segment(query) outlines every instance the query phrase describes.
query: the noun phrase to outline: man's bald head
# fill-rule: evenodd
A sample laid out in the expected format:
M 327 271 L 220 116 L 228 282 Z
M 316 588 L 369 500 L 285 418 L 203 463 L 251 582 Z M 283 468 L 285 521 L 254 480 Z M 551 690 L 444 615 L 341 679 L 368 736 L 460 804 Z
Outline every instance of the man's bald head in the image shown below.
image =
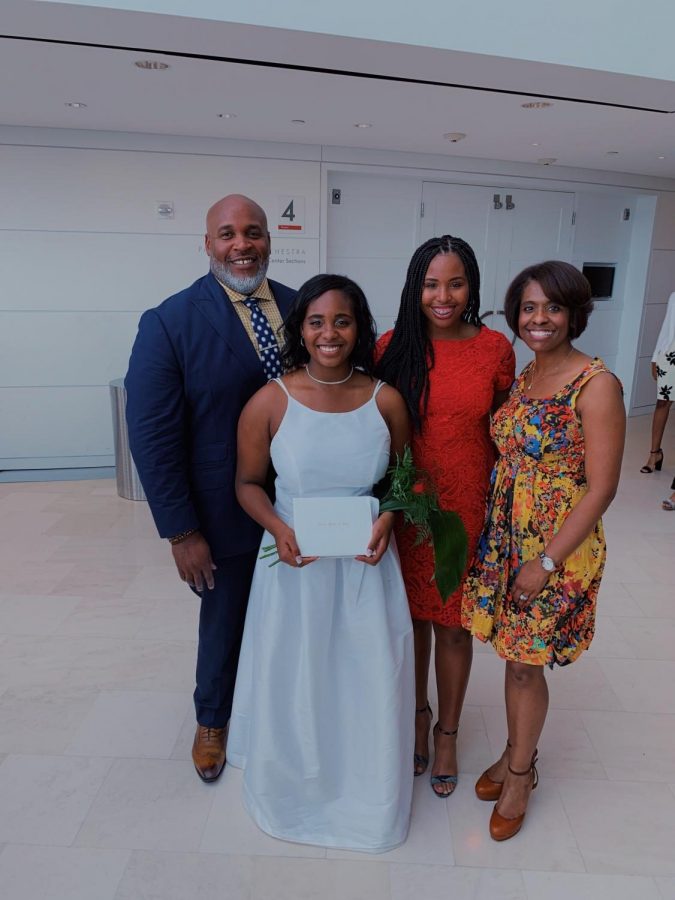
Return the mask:
M 211 206 L 207 212 L 206 219 L 206 230 L 207 234 L 211 233 L 214 226 L 224 217 L 226 218 L 234 212 L 239 211 L 246 211 L 248 215 L 259 219 L 267 233 L 267 218 L 265 212 L 260 205 L 250 198 L 241 194 L 229 194 L 219 200 Z
M 218 201 L 208 210 L 206 220 L 205 249 L 210 258 L 210 269 L 222 284 L 236 292 L 249 295 L 258 288 L 265 278 L 269 262 L 270 250 L 270 239 L 265 212 L 255 201 L 243 195 L 231 194 Z

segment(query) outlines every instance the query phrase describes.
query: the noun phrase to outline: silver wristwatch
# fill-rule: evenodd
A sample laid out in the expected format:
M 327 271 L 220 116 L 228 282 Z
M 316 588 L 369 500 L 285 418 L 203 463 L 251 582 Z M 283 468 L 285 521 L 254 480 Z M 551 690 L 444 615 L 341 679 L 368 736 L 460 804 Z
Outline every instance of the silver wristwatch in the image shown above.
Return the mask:
M 545 554 L 543 551 L 539 555 L 540 562 L 542 567 L 546 572 L 550 573 L 554 572 L 557 568 L 557 566 L 553 559 Z

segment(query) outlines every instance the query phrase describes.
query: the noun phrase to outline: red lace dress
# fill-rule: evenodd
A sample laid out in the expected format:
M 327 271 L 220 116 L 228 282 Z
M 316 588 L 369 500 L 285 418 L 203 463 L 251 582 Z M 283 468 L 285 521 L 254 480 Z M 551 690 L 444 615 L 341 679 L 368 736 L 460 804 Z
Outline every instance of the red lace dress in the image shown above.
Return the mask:
M 415 463 L 431 475 L 438 490 L 441 506 L 455 511 L 461 516 L 468 535 L 468 563 L 472 560 L 483 525 L 490 474 L 496 455 L 489 431 L 489 417 L 495 392 L 508 389 L 515 379 L 515 359 L 512 347 L 505 336 L 483 326 L 475 337 L 457 341 L 433 340 L 435 362 L 430 374 L 429 403 L 421 435 L 414 435 L 412 445 Z M 435 621 L 444 626 L 460 626 L 462 584 L 443 606 L 433 580 L 433 550 L 426 544 L 414 546 L 415 530 L 401 525 L 396 528 L 396 537 L 412 618 Z M 391 338 L 391 330 L 378 340 L 376 354 L 379 359 Z

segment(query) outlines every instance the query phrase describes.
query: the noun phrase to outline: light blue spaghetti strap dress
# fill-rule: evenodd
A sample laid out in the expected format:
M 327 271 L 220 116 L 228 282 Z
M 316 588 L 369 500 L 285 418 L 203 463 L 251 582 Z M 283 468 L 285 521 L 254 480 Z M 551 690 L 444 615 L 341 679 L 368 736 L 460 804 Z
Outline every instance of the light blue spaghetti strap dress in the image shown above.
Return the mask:
M 414 733 L 414 673 L 412 627 L 394 539 L 377 567 L 351 559 L 322 558 L 299 569 L 259 559 L 254 575 L 243 638 L 227 748 L 227 762 L 243 769 L 244 803 L 258 826 L 268 834 L 285 840 L 336 848 L 375 852 L 389 850 L 406 840 L 412 796 Z M 272 462 L 277 473 L 275 507 L 280 517 L 292 526 L 292 498 L 367 495 L 387 471 L 391 436 L 376 403 L 377 386 L 370 400 L 353 411 L 332 414 L 312 410 L 291 397 L 281 381 L 277 382 L 287 395 L 287 409 L 271 445 Z M 274 542 L 269 534 L 263 535 L 262 546 Z

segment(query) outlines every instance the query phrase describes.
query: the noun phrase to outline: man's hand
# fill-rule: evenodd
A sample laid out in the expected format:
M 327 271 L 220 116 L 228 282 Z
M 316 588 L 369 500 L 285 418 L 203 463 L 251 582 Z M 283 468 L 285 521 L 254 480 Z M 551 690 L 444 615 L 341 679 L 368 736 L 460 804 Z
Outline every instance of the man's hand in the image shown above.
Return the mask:
M 180 578 L 199 592 L 203 591 L 205 585 L 210 591 L 214 586 L 214 579 L 213 572 L 217 568 L 212 560 L 209 546 L 204 537 L 197 531 L 190 535 L 182 541 L 171 546 L 173 556 Z

